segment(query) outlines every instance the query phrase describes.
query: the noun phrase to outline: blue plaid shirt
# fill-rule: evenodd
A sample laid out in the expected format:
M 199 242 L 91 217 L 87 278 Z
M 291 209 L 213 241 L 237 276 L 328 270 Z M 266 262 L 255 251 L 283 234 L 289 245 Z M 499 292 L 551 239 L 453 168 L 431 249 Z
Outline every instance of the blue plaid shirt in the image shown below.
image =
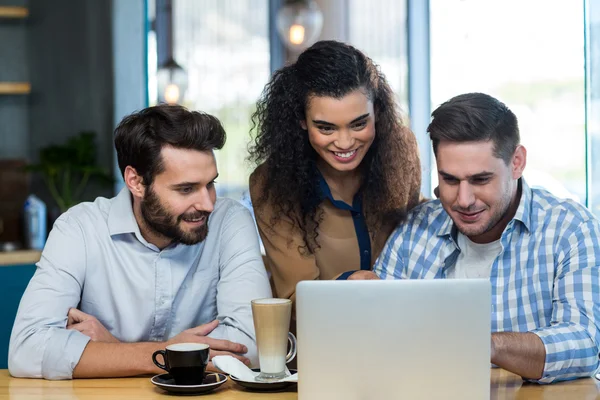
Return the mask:
M 522 195 L 515 216 L 508 224 L 501 237 L 502 251 L 492 264 L 490 279 L 492 294 L 491 326 L 493 332 L 532 332 L 538 335 L 545 346 L 546 356 L 543 375 L 539 382 L 543 383 L 589 376 L 599 367 L 600 325 L 600 226 L 598 220 L 584 207 L 572 201 L 559 199 L 544 190 L 532 189 L 521 179 Z M 460 252 L 456 239 L 456 228 L 438 199 L 420 205 L 408 214 L 408 219 L 393 232 L 374 266 L 374 272 L 382 279 L 442 279 L 455 264 Z

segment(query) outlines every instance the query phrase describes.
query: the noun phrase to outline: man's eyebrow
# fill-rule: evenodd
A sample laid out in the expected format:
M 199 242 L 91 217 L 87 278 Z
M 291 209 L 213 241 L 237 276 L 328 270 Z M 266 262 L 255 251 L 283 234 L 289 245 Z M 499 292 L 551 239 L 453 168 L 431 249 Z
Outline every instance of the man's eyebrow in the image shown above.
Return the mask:
M 190 186 L 196 186 L 200 184 L 199 182 L 181 182 L 179 183 L 170 185 L 171 188 L 178 188 Z
M 485 171 L 480 173 L 472 175 L 467 178 L 472 179 L 477 179 L 488 178 L 494 175 L 494 173 L 492 172 Z
M 465 179 L 477 179 L 488 178 L 494 175 L 494 173 L 489 171 L 484 171 L 479 173 L 467 176 Z M 441 170 L 440 169 L 439 173 L 442 177 L 447 178 L 453 179 L 460 180 L 460 179 L 451 174 L 448 173 Z
M 200 182 L 193 182 L 185 181 L 187 182 L 182 182 L 175 184 L 170 185 L 171 188 L 176 189 L 184 187 L 193 186 L 197 186 L 201 184 Z M 219 174 L 217 173 L 209 182 L 209 183 L 214 181 L 218 178 Z
M 457 179 L 456 177 L 452 175 L 441 170 L 440 169 L 439 173 L 442 177 L 447 178 Z

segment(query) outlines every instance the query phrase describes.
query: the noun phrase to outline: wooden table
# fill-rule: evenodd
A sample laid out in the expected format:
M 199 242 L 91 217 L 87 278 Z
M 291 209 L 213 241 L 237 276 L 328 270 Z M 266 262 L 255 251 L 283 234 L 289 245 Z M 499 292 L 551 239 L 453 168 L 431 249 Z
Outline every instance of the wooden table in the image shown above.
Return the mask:
M 122 399 L 134 400 L 143 399 L 164 399 L 174 398 L 152 385 L 147 377 L 114 379 L 85 379 L 69 381 L 49 381 L 38 379 L 18 379 L 10 377 L 7 370 L 0 370 L 0 400 L 29 400 L 34 399 L 55 400 Z M 570 399 L 585 400 L 595 400 L 600 399 L 600 382 L 591 378 L 549 385 L 542 385 L 523 383 L 520 377 L 503 370 L 493 369 L 491 381 L 491 399 L 548 400 L 566 400 Z M 262 399 L 297 400 L 297 392 L 261 393 L 245 391 L 230 380 L 226 384 L 211 394 L 203 396 L 204 399 L 227 400 L 236 400 L 240 399 L 257 400 Z

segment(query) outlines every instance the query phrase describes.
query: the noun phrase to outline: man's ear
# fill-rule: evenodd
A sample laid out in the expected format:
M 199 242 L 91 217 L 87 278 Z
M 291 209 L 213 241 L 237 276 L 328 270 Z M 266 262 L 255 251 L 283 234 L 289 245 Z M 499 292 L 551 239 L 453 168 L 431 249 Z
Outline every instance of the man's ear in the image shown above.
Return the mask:
M 143 183 L 143 179 L 132 166 L 127 166 L 124 173 L 124 180 L 125 184 L 128 188 L 133 196 L 139 198 L 143 198 L 145 193 L 145 187 Z
M 512 171 L 513 179 L 518 179 L 522 177 L 524 169 L 525 169 L 527 160 L 527 152 L 525 147 L 521 145 L 518 145 L 513 155 L 511 162 L 511 167 Z

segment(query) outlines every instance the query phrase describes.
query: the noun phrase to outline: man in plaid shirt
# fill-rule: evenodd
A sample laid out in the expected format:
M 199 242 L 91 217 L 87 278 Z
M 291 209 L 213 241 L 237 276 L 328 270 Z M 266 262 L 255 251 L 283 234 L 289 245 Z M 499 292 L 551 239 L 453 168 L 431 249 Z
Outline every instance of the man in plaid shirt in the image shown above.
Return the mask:
M 353 279 L 404 279 L 489 278 L 492 288 L 492 329 L 491 362 L 532 381 L 547 383 L 592 375 L 599 368 L 600 322 L 600 226 L 598 220 L 584 207 L 573 201 L 558 199 L 547 191 L 530 188 L 522 176 L 526 163 L 526 149 L 521 145 L 516 117 L 503 103 L 485 94 L 471 93 L 458 96 L 441 105 L 432 115 L 433 119 L 428 129 L 436 158 L 439 180 L 439 199 L 422 204 L 410 212 L 405 223 L 401 224 L 390 237 L 374 267 L 374 272 L 358 271 Z

